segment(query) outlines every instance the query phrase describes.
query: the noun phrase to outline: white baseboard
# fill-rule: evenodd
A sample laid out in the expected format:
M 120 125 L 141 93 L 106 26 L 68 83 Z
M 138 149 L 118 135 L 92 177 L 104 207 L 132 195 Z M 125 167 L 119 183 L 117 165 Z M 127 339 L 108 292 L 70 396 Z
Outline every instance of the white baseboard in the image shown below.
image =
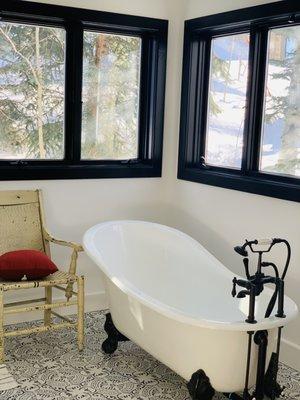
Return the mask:
M 287 365 L 297 370 L 298 371 L 300 371 L 300 346 L 286 339 L 282 339 L 281 349 L 280 356 L 281 361 Z
M 100 292 L 99 292 L 88 294 L 86 294 L 85 299 L 85 311 L 88 312 L 103 310 L 108 308 L 108 301 L 106 295 L 104 291 Z
M 107 299 L 104 291 L 102 292 L 91 293 L 85 295 L 85 312 L 97 311 L 100 310 L 107 309 L 108 307 Z M 43 312 L 39 311 L 33 311 L 35 312 L 30 312 L 11 315 L 6 316 L 5 321 L 5 325 L 32 321 L 41 319 L 43 316 Z M 61 309 L 58 309 L 61 314 L 64 315 L 72 314 L 76 313 L 76 306 L 68 306 L 70 307 L 65 307 Z M 60 297 L 53 299 L 57 301 L 60 300 L 64 301 L 64 297 Z

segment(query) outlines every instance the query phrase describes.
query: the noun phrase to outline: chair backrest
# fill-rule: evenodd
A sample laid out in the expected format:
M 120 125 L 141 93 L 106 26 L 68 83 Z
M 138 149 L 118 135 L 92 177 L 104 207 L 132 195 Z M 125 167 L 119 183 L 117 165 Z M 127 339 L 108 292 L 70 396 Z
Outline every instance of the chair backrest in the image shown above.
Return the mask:
M 34 249 L 49 253 L 43 237 L 43 224 L 42 209 L 40 191 L 36 190 L 34 191 L 26 190 L 24 191 L 0 191 L 0 254 L 10 251 L 24 249 Z

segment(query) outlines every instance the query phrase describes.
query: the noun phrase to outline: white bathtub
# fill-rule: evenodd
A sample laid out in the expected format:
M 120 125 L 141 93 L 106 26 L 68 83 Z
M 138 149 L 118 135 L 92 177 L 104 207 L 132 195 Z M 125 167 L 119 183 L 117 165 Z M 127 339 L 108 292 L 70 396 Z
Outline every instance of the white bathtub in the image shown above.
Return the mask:
M 269 330 L 268 360 L 275 344 L 277 327 L 285 325 L 297 315 L 297 306 L 290 298 L 285 297 L 285 319 L 275 318 L 263 319 L 264 311 L 273 292 L 267 287 L 256 302 L 257 325 L 250 325 L 244 322 L 248 313 L 248 296 L 242 300 L 231 297 L 233 273 L 229 270 L 195 240 L 179 231 L 162 225 L 139 221 L 114 221 L 97 225 L 88 230 L 84 236 L 84 248 L 104 273 L 110 311 L 115 325 L 119 331 L 188 381 L 195 371 L 203 368 L 214 389 L 221 392 L 234 392 L 242 390 L 244 386 L 248 339 L 247 330 Z M 252 345 L 250 384 L 254 385 L 257 359 L 257 347 Z

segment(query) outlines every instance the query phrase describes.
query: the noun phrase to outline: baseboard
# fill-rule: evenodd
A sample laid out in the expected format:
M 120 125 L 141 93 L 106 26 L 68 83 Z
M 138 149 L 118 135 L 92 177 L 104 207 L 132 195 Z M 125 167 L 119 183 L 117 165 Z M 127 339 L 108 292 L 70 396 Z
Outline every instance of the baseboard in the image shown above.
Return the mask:
M 300 346 L 286 339 L 282 339 L 281 350 L 280 358 L 282 362 L 295 369 L 300 372 Z
M 86 295 L 85 300 L 85 311 L 88 312 L 103 310 L 108 308 L 108 302 L 107 297 L 104 291 L 100 292 L 99 292 L 88 294 Z
M 89 312 L 101 310 L 108 308 L 107 298 L 104 291 L 100 292 L 85 294 L 85 312 Z M 11 315 L 6 316 L 5 321 L 5 325 L 13 324 L 18 323 L 24 322 L 28 322 L 41 319 L 43 316 L 43 312 L 39 311 L 32 312 L 22 313 Z M 56 309 L 63 315 L 74 314 L 76 310 L 75 306 L 71 306 L 60 309 Z M 60 297 L 53 300 L 64 300 L 64 297 Z

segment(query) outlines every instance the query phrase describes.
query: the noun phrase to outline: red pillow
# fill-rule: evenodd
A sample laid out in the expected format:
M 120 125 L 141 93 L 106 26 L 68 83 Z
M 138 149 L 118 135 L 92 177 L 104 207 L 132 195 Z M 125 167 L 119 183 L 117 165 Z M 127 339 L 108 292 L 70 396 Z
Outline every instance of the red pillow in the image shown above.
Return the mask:
M 17 281 L 22 279 L 25 274 L 28 280 L 39 279 L 43 278 L 57 271 L 57 267 L 45 253 L 35 250 L 18 250 L 14 251 L 8 252 L 0 256 L 0 277 L 5 280 Z

